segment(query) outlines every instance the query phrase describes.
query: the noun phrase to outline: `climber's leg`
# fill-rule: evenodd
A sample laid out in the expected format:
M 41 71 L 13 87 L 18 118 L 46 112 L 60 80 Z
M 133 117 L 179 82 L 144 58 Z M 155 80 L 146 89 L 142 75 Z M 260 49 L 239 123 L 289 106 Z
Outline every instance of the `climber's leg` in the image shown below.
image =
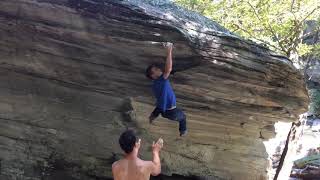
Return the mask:
M 186 122 L 187 124 L 186 120 L 186 116 L 183 112 L 182 110 L 178 109 L 177 110 L 177 116 L 179 123 L 179 128 L 180 136 L 182 136 L 186 135 L 187 131 Z
M 154 120 L 158 117 L 161 112 L 161 110 L 160 109 L 156 107 L 153 111 L 149 117 L 149 122 L 152 124 Z
M 178 121 L 179 123 L 179 131 L 181 136 L 186 134 L 187 130 L 186 116 L 185 115 L 182 110 L 181 110 L 177 108 L 170 110 L 168 110 L 163 113 L 162 114 L 163 117 L 174 121 Z

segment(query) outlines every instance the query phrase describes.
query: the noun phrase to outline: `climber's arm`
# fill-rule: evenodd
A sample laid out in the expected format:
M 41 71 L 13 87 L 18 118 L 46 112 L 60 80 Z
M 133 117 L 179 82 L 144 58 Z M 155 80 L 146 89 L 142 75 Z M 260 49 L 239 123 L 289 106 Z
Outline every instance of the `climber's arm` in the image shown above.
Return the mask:
M 172 70 L 172 54 L 173 44 L 171 43 L 166 43 L 165 46 L 167 49 L 167 56 L 166 61 L 164 74 L 163 75 L 164 79 L 167 79 L 169 76 Z

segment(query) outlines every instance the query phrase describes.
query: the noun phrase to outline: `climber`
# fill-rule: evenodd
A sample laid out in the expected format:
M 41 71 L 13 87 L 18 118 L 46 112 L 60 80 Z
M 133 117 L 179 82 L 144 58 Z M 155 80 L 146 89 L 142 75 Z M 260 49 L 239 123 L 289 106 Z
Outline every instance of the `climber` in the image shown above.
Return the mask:
M 187 132 L 186 121 L 186 117 L 182 110 L 176 107 L 176 97 L 174 92 L 171 86 L 168 78 L 172 70 L 172 55 L 173 43 L 164 43 L 164 47 L 166 47 L 167 51 L 167 56 L 164 71 L 157 65 L 155 64 L 150 65 L 146 70 L 146 76 L 153 81 L 152 87 L 154 95 L 156 98 L 156 106 L 154 110 L 149 117 L 150 124 L 161 114 L 164 118 L 179 122 L 179 128 L 180 136 L 184 136 Z
M 163 141 L 160 137 L 157 143 L 153 142 L 152 149 L 153 157 L 153 161 L 147 161 L 141 160 L 138 156 L 139 151 L 141 144 L 141 139 L 137 140 L 137 139 L 133 130 L 127 130 L 120 135 L 119 142 L 120 146 L 125 153 L 124 159 L 114 162 L 112 166 L 112 171 L 114 180 L 149 180 L 150 176 L 151 175 L 155 176 L 159 175 L 161 171 L 160 152 L 163 146 Z

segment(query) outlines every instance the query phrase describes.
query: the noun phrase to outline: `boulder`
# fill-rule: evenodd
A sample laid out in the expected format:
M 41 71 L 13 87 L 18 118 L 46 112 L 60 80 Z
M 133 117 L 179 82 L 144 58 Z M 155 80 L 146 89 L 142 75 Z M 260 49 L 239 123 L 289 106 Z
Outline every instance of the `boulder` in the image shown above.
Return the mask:
M 96 180 L 109 179 L 111 175 L 111 164 L 121 157 L 122 153 L 118 145 L 118 138 L 121 132 L 130 127 L 135 129 L 142 140 L 141 158 L 151 159 L 150 143 L 160 136 L 164 139 L 165 145 L 161 157 L 163 174 L 169 176 L 174 175 L 196 177 L 210 179 L 267 179 L 268 157 L 263 142 L 274 136 L 274 123 L 278 121 L 292 122 L 297 120 L 300 113 L 305 112 L 309 101 L 302 76 L 287 58 L 277 54 L 265 47 L 239 37 L 209 19 L 179 7 L 166 0 L 33 0 L 0 0 L 0 7 L 0 150 L 0 179 L 6 180 L 17 179 L 40 180 Z M 174 73 L 171 77 L 171 82 L 176 93 L 179 106 L 186 112 L 189 130 L 188 137 L 178 138 L 178 124 L 161 118 L 152 125 L 148 124 L 148 117 L 154 106 L 154 100 L 150 87 L 151 83 L 144 75 L 146 66 L 151 63 L 163 63 L 166 55 L 161 43 L 166 41 L 174 42 Z

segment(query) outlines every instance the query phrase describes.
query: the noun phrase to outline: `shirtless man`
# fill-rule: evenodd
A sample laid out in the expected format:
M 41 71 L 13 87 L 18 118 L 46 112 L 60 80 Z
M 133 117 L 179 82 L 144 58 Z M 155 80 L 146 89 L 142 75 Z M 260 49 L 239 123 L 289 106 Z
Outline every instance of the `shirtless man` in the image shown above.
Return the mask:
M 154 141 L 152 147 L 153 157 L 153 161 L 146 161 L 142 160 L 138 157 L 138 153 L 140 148 L 141 143 L 141 139 L 137 140 L 135 134 L 132 130 L 127 130 L 120 135 L 119 142 L 120 146 L 125 153 L 124 159 L 114 162 L 112 166 L 112 171 L 114 180 L 150 180 L 150 175 L 155 176 L 159 175 L 161 171 L 161 164 L 159 155 L 160 151 L 163 146 L 163 140 L 160 138 L 155 144 Z

